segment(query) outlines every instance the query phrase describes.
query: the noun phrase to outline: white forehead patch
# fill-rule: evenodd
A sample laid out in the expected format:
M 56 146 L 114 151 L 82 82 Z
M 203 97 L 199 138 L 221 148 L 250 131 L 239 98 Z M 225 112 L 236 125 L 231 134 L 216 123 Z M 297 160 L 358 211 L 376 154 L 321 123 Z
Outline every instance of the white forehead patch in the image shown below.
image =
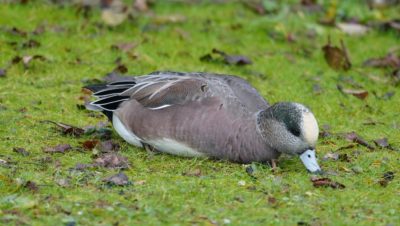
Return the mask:
M 302 130 L 305 141 L 312 146 L 314 146 L 316 143 L 318 138 L 319 132 L 318 124 L 313 114 L 309 111 L 304 112 L 303 110 Z

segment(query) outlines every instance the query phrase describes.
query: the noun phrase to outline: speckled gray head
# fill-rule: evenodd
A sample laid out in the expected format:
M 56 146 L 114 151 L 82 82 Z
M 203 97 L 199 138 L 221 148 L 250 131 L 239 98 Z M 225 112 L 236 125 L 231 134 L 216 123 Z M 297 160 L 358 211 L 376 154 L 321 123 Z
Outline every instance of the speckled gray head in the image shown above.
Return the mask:
M 260 113 L 260 117 L 258 119 L 259 128 L 266 139 L 268 138 L 270 145 L 279 152 L 294 155 L 294 154 L 299 155 L 307 170 L 313 173 L 317 173 L 321 171 L 315 155 L 315 148 L 318 137 L 319 131 L 317 122 L 312 112 L 307 108 L 301 104 L 288 102 L 280 102 Z

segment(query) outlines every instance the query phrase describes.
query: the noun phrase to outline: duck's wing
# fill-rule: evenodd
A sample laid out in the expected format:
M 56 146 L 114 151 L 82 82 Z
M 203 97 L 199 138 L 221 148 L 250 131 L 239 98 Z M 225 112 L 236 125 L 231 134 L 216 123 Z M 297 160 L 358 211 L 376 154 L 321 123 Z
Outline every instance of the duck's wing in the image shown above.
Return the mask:
M 265 109 L 269 107 L 269 103 L 260 95 L 258 91 L 245 80 L 241 78 L 236 76 L 226 75 L 214 75 L 213 77 L 220 80 L 229 87 L 233 94 L 240 102 L 242 104 L 246 106 L 246 109 L 251 112 L 257 112 Z
M 101 87 L 95 86 L 86 88 L 97 91 L 93 95 L 98 98 L 98 99 L 90 104 L 89 108 L 93 110 L 112 111 L 116 110 L 121 103 L 130 99 L 134 99 L 147 108 L 158 109 L 166 106 L 177 105 L 183 105 L 190 101 L 200 101 L 211 96 L 215 95 L 215 92 L 210 92 L 207 79 L 202 76 L 196 76 L 192 74 L 172 72 L 155 72 L 148 75 L 133 77 L 135 80 L 130 80 L 118 81 L 110 83 Z
M 122 95 L 129 96 L 148 108 L 158 108 L 169 105 L 183 105 L 190 101 L 200 101 L 216 94 L 210 90 L 209 83 L 205 77 L 189 73 L 167 72 L 155 72 L 148 75 L 136 77 L 136 84 L 129 89 L 120 94 Z
M 268 103 L 264 100 L 252 86 L 243 79 L 233 76 L 203 73 L 188 73 L 170 72 L 155 72 L 148 75 L 134 77 L 134 80 L 124 81 L 119 81 L 108 84 L 105 88 L 94 93 L 99 99 L 90 104 L 105 111 L 114 111 L 123 102 L 130 99 L 134 99 L 145 107 L 153 109 L 159 109 L 173 105 L 183 105 L 189 102 L 197 101 L 199 102 L 211 97 L 218 97 L 222 103 L 222 107 L 231 109 L 234 113 L 240 115 L 259 111 L 268 107 Z

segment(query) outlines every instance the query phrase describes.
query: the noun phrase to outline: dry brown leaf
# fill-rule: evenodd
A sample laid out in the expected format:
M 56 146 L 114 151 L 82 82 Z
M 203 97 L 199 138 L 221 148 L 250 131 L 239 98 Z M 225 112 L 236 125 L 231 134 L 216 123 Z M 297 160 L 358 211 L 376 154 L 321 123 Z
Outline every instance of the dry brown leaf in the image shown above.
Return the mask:
M 202 173 L 200 169 L 199 168 L 195 168 L 197 169 L 190 170 L 186 172 L 183 173 L 184 176 L 194 176 L 198 177 L 202 175 Z
M 33 48 L 40 47 L 41 45 L 38 41 L 30 39 L 28 41 L 22 44 L 22 48 Z
M 55 122 L 54 121 L 46 120 L 41 122 L 44 122 L 51 123 L 57 126 L 58 129 L 65 135 L 70 135 L 78 137 L 82 135 L 85 131 L 81 128 L 76 127 L 68 124 Z
M 28 181 L 24 184 L 24 188 L 26 188 L 33 192 L 37 192 L 39 189 L 39 188 L 35 182 L 28 180 L 30 181 Z
M 1 78 L 4 77 L 2 78 L 6 77 L 7 70 L 5 69 L 0 68 L 0 78 Z
M 144 12 L 148 10 L 147 0 L 135 0 L 134 5 L 135 9 L 136 9 L 141 12 Z
M 390 171 L 389 171 L 385 173 L 384 173 L 383 177 L 378 182 L 382 187 L 386 187 L 389 183 L 391 181 L 394 179 L 394 172 Z
M 110 26 L 116 26 L 120 24 L 125 21 L 130 13 L 130 8 L 125 5 L 123 1 L 119 0 L 111 0 L 113 1 L 108 1 L 107 4 L 103 4 L 103 8 L 101 13 L 101 17 L 104 23 Z
M 336 153 L 329 152 L 321 159 L 325 161 L 331 159 L 335 161 L 339 159 L 339 155 L 340 154 Z
M 326 178 L 312 178 L 311 181 L 312 182 L 314 187 L 330 187 L 334 189 L 344 189 L 345 187 L 346 186 L 342 184 L 331 180 L 332 179 Z
M 389 147 L 388 139 L 386 138 L 380 138 L 382 139 L 378 139 L 374 140 L 374 142 L 376 145 L 377 146 L 382 148 L 386 148 Z
M 31 154 L 27 151 L 26 150 L 25 148 L 15 147 L 13 149 L 14 153 L 15 152 L 22 155 L 23 156 L 27 156 Z
M 111 152 L 115 152 L 119 151 L 120 147 L 120 145 L 112 140 L 107 140 L 102 142 L 101 142 L 96 145 L 96 149 L 103 153 Z
M 47 147 L 43 148 L 43 151 L 49 153 L 65 153 L 67 151 L 72 150 L 72 146 L 68 144 L 61 144 L 57 145 L 53 147 Z
M 346 94 L 350 94 L 362 100 L 364 100 L 366 97 L 367 99 L 368 93 L 369 95 L 368 91 L 364 90 L 360 90 L 346 89 L 342 89 L 341 91 Z
M 101 156 L 94 160 L 94 165 L 109 168 L 117 168 L 124 169 L 129 167 L 129 164 L 127 158 L 122 156 L 115 153 L 108 153 L 102 156 Z
M 133 49 L 137 47 L 138 45 L 138 43 L 136 42 L 121 42 L 123 43 L 118 43 L 111 46 L 111 49 L 114 49 L 119 50 L 123 52 L 128 52 Z
M 353 131 L 354 132 L 346 133 L 345 135 L 345 139 L 349 141 L 357 143 L 370 149 L 370 150 L 374 150 L 375 148 L 372 146 L 366 141 L 361 137 Z
M 220 50 L 214 48 L 213 50 L 212 48 L 212 54 L 217 54 L 223 57 L 224 62 L 231 65 L 236 65 L 241 66 L 249 64 L 252 64 L 252 62 L 248 57 L 240 55 L 230 55 Z M 214 60 L 211 54 L 207 54 L 199 58 L 202 61 L 212 61 Z
M 102 180 L 105 182 L 112 185 L 124 186 L 129 184 L 129 180 L 127 176 L 123 173 L 121 172 L 117 174 L 104 179 Z
M 394 52 L 391 52 L 386 55 L 386 56 L 378 58 L 373 58 L 366 60 L 363 64 L 363 66 L 374 67 L 391 68 L 395 69 L 399 68 L 400 70 L 400 56 L 395 54 Z
M 351 68 L 351 64 L 350 60 L 348 56 L 347 50 L 344 45 L 343 41 L 341 39 L 341 48 L 334 46 L 331 45 L 330 38 L 328 38 L 328 42 L 324 47 L 323 45 L 322 49 L 324 53 L 324 57 L 326 61 L 331 68 L 335 70 L 342 70 L 346 71 L 350 69 Z
M 83 142 L 82 141 L 81 145 L 84 149 L 89 150 L 90 150 L 94 149 L 99 142 L 98 140 L 87 140 Z

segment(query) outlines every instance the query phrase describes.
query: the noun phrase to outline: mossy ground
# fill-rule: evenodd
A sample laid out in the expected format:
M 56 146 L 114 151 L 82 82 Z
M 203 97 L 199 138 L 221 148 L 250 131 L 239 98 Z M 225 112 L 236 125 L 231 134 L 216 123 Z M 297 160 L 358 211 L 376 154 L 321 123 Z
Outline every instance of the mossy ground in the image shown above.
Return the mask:
M 75 222 L 80 225 L 143 224 L 149 225 L 168 224 L 198 224 L 202 225 L 230 223 L 234 225 L 294 225 L 302 222 L 317 225 L 394 225 L 400 222 L 399 152 L 383 149 L 369 150 L 361 145 L 338 151 L 349 154 L 351 161 L 319 161 L 325 171 L 336 172 L 330 178 L 346 185 L 346 189 L 314 188 L 307 173 L 298 158 L 282 157 L 279 170 L 273 173 L 268 166 L 257 165 L 257 179 L 250 178 L 243 165 L 203 159 L 189 159 L 160 154 L 151 157 L 143 150 L 128 145 L 114 133 L 113 137 L 122 147 L 120 152 L 130 160 L 131 168 L 124 171 L 134 185 L 121 187 L 104 185 L 102 179 L 119 171 L 100 168 L 81 172 L 69 169 L 80 163 L 88 163 L 92 161 L 90 152 L 71 151 L 64 154 L 47 154 L 42 151 L 43 147 L 65 143 L 77 146 L 89 137 L 75 138 L 61 135 L 41 120 L 51 120 L 80 126 L 93 125 L 107 118 L 89 117 L 88 112 L 77 109 L 83 79 L 100 78 L 115 68 L 115 59 L 120 57 L 129 70 L 128 74 L 146 74 L 155 70 L 204 71 L 238 75 L 248 80 L 272 103 L 279 101 L 294 101 L 303 103 L 313 110 L 321 126 L 328 123 L 334 133 L 355 131 L 369 141 L 386 136 L 393 147 L 399 147 L 400 131 L 399 109 L 400 101 L 400 89 L 388 83 L 371 80 L 369 74 L 384 79 L 384 70 L 366 69 L 361 66 L 366 59 L 385 55 L 390 48 L 399 44 L 399 37 L 395 33 L 372 30 L 365 36 L 357 37 L 345 35 L 336 29 L 318 25 L 316 15 L 289 11 L 273 16 L 259 16 L 237 3 L 220 4 L 204 3 L 195 5 L 157 3 L 152 9 L 156 15 L 182 14 L 187 18 L 184 22 L 176 24 L 153 25 L 151 16 L 142 16 L 112 28 L 104 27 L 97 10 L 88 19 L 78 16 L 74 7 L 38 3 L 14 4 L 0 4 L 0 68 L 5 68 L 14 56 L 43 55 L 47 61 L 33 60 L 26 69 L 21 63 L 9 66 L 6 77 L 0 79 L 0 158 L 9 162 L 0 166 L 0 218 L 2 223 L 45 225 L 71 224 Z M 346 72 L 336 72 L 327 66 L 321 48 L 326 42 L 328 34 L 336 45 L 342 38 L 349 51 L 353 68 Z M 210 52 L 212 48 L 248 56 L 254 64 L 241 67 L 200 61 L 200 57 Z M 338 6 L 348 15 L 365 18 L 388 17 L 395 14 L 399 7 L 378 11 L 369 11 L 362 2 L 352 1 Z M 353 79 L 371 94 L 364 100 L 340 93 L 335 85 L 347 78 Z M 326 154 L 349 144 L 345 140 L 331 137 L 319 139 L 318 155 L 321 159 Z M 123 42 L 137 42 L 138 46 L 133 51 L 138 57 L 133 59 L 121 51 L 112 50 L 109 46 Z M 45 33 L 23 37 L 5 31 L 14 27 L 26 31 L 33 31 L 39 25 L 45 25 Z M 393 171 L 396 178 L 383 188 L 378 182 L 386 171 Z M 40 189 L 36 193 L 23 187 L 24 181 L 34 181 Z M 37 40 L 41 45 L 35 48 L 21 48 L 28 39 Z M 31 153 L 28 157 L 13 152 L 13 147 L 22 147 Z M 291 44 L 283 37 L 290 33 L 297 34 L 298 40 Z M 71 181 L 69 187 L 60 187 L 55 181 L 67 178 Z M 305 31 L 313 27 L 317 32 L 315 39 L 307 38 Z M 390 91 L 396 93 L 389 101 L 377 98 Z M 190 176 L 183 174 L 200 168 L 201 176 Z M 320 94 L 313 93 L 315 83 L 323 89 Z M 269 32 L 274 32 L 284 38 L 270 38 Z M 375 125 L 364 125 L 369 120 L 381 122 Z M 351 171 L 355 166 L 363 172 Z M 17 42 L 14 48 L 9 42 Z

